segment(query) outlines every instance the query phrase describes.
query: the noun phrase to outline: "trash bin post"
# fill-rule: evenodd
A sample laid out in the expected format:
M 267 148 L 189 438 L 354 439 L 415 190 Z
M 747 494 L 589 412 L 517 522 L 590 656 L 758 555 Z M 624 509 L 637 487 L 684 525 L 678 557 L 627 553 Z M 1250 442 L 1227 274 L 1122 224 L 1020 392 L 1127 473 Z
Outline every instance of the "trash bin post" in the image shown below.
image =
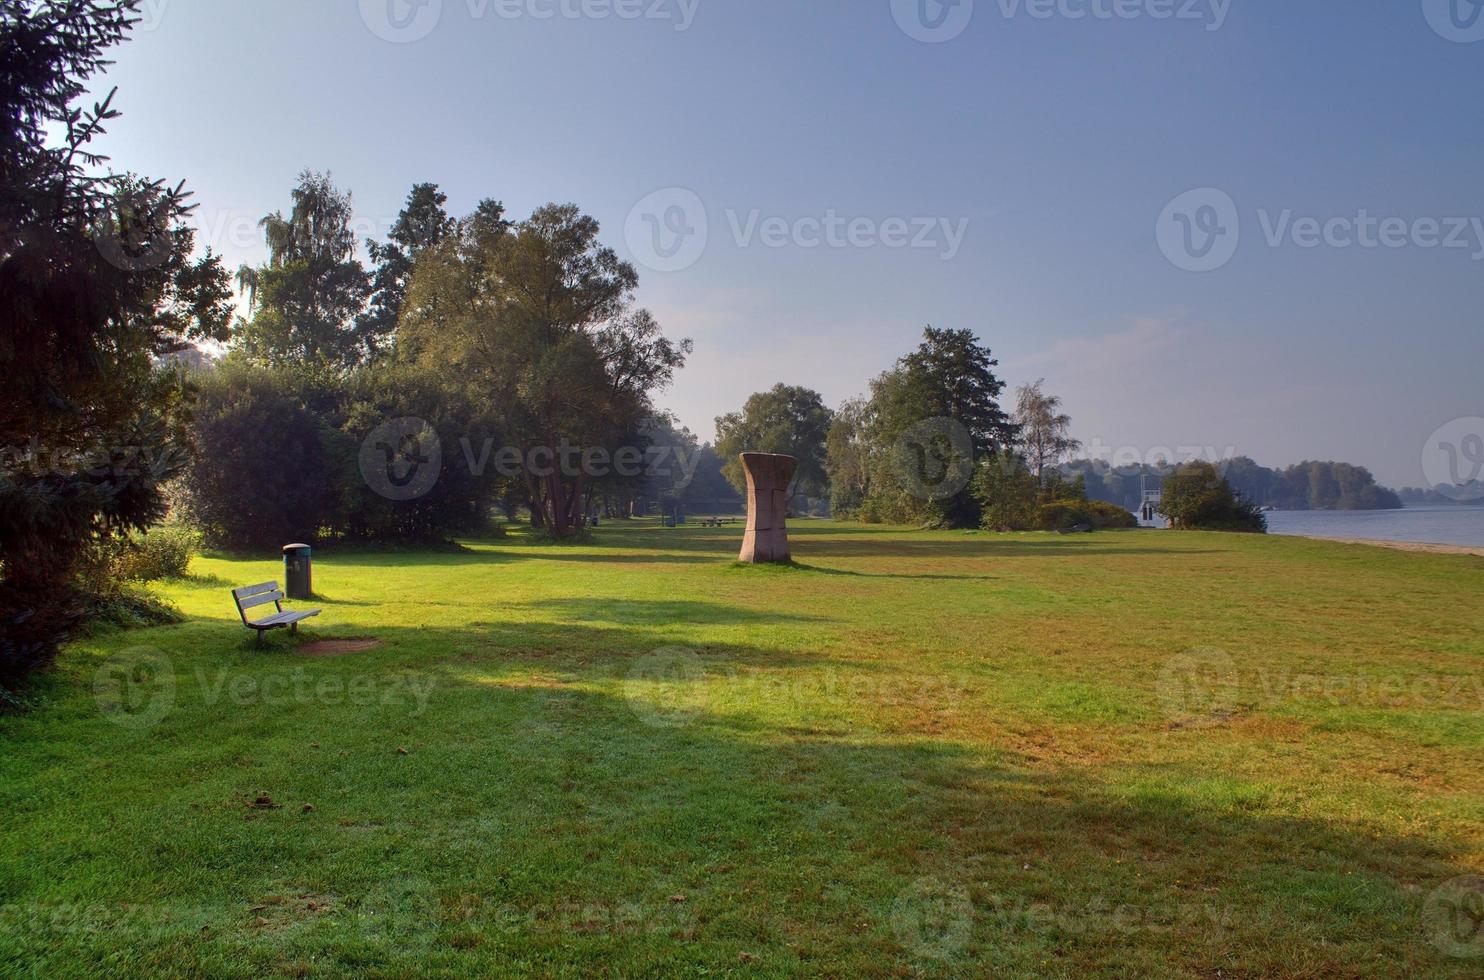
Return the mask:
M 282 550 L 284 564 L 285 594 L 288 598 L 304 600 L 313 598 L 312 589 L 312 549 L 308 544 L 297 543 L 284 546 Z

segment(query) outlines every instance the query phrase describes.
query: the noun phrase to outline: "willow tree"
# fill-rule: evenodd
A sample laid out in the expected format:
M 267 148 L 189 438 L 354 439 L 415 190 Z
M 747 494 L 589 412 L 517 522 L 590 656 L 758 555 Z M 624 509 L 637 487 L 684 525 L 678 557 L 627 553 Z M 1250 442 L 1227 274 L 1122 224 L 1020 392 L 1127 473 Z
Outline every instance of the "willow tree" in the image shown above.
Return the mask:
M 366 354 L 356 322 L 373 290 L 370 276 L 355 255 L 356 242 L 352 227 L 353 211 L 350 195 L 337 190 L 329 175 L 305 171 L 293 191 L 290 214 L 275 211 L 259 221 L 270 254 L 267 263 L 258 267 L 243 266 L 238 273 L 238 284 L 248 292 L 253 319 L 238 326 L 235 341 L 250 360 L 271 365 L 308 364 L 347 368 L 364 359 Z
M 668 385 L 691 349 L 690 342 L 668 340 L 651 314 L 632 305 L 638 277 L 632 266 L 598 241 L 599 223 L 572 205 L 546 205 L 512 227 L 487 203 L 445 242 L 425 250 L 417 261 L 404 303 L 397 342 L 400 356 L 437 366 L 453 384 L 469 385 L 484 400 L 519 453 L 525 490 L 536 521 L 560 538 L 583 531 L 594 479 L 608 471 L 617 449 L 653 410 L 652 394 Z

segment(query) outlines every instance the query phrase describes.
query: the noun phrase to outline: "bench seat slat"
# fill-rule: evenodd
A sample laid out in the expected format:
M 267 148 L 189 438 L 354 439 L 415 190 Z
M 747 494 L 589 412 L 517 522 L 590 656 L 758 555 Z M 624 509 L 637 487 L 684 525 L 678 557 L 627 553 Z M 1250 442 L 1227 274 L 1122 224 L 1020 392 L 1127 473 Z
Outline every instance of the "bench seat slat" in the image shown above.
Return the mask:
M 319 615 L 320 610 L 307 610 L 305 611 L 287 611 L 259 620 L 248 623 L 254 628 L 273 628 L 290 624 Z

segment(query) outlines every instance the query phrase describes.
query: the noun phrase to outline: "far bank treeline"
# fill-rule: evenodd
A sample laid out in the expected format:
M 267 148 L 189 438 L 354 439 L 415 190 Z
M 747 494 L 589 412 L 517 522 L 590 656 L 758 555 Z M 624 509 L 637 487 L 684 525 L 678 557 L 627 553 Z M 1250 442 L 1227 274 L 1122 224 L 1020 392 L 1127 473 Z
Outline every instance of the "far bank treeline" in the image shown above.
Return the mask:
M 1398 494 L 1377 484 L 1368 469 L 1346 463 L 1308 461 L 1279 470 L 1265 468 L 1246 456 L 1220 461 L 1218 468 L 1234 490 L 1253 503 L 1282 510 L 1380 510 L 1401 508 L 1404 503 Z M 1118 466 L 1106 461 L 1076 460 L 1062 464 L 1064 472 L 1084 477 L 1090 496 L 1137 510 L 1141 501 L 1141 487 L 1157 487 L 1176 467 L 1162 463 Z

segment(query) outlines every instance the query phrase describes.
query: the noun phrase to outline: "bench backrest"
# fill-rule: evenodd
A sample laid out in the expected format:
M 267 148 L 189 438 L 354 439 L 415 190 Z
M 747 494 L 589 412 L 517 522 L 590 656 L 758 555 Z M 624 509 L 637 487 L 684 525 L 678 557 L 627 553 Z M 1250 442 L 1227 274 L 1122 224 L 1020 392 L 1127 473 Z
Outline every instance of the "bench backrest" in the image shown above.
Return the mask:
M 283 592 L 279 591 L 277 581 L 232 589 L 234 600 L 244 623 L 248 624 L 247 610 L 270 602 L 274 603 L 278 611 L 282 611 L 281 602 L 285 597 Z

